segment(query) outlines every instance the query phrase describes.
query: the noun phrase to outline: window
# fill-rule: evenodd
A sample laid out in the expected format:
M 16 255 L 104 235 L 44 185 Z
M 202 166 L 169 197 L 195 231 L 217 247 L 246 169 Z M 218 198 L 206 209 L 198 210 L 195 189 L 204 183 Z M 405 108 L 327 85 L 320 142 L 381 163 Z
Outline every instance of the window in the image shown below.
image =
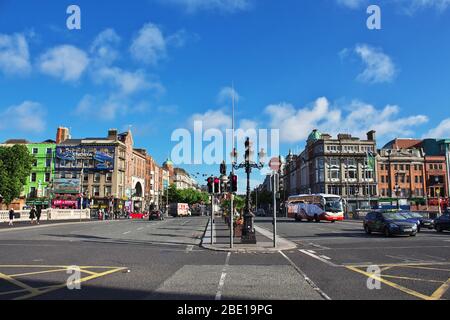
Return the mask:
M 30 196 L 31 198 L 35 198 L 37 195 L 36 189 L 35 187 L 31 187 L 30 190 Z
M 45 176 L 45 182 L 50 182 L 51 177 L 50 173 L 46 173 Z
M 32 151 L 33 156 L 34 155 L 38 154 L 38 148 L 33 148 Z
M 100 195 L 100 187 L 98 186 L 94 186 L 93 189 L 93 196 L 95 197 L 99 197 Z
M 405 168 L 403 164 L 401 165 L 400 166 L 400 171 L 404 171 Z
M 47 148 L 46 153 L 51 155 L 53 152 L 52 148 Z
M 381 181 L 382 183 L 386 183 L 385 178 L 385 176 L 381 176 Z
M 73 172 L 72 175 L 72 179 L 77 179 L 78 178 L 78 174 L 75 172 Z
M 410 165 L 406 165 L 406 170 L 409 171 L 410 171 Z
M 101 178 L 100 173 L 95 173 L 94 176 L 94 182 L 98 183 L 99 181 L 100 183 L 100 176 Z
M 108 197 L 112 195 L 112 190 L 111 186 L 106 186 L 105 189 L 105 197 Z
M 111 183 L 112 181 L 112 174 L 111 173 L 107 173 L 106 176 L 106 181 L 107 183 Z
M 37 167 L 38 165 L 38 161 L 37 160 L 33 160 L 33 167 Z
M 83 176 L 83 180 L 84 182 L 88 182 L 89 180 L 89 175 L 88 174 L 84 174 Z
M 47 159 L 46 162 L 46 167 L 49 168 L 52 166 L 52 160 L 51 159 Z
M 398 171 L 398 166 L 396 163 L 394 166 L 394 170 L 397 171 Z
M 415 176 L 415 182 L 416 184 L 419 183 L 419 176 Z

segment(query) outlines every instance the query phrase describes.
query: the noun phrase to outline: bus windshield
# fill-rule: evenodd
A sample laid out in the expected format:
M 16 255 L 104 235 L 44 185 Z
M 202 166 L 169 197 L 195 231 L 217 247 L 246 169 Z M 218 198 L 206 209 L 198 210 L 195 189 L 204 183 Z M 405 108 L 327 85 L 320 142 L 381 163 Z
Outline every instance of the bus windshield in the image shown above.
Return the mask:
M 330 212 L 336 213 L 343 212 L 344 210 L 342 201 L 338 198 L 326 198 L 325 201 L 326 199 L 325 211 Z

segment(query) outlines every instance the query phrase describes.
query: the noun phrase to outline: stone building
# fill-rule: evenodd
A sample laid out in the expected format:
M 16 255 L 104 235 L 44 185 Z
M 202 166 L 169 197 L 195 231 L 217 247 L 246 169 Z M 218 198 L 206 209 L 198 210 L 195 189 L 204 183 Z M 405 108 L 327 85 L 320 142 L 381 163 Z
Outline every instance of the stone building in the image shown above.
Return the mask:
M 335 140 L 328 134 L 323 134 L 315 129 L 308 138 L 305 150 L 298 156 L 288 155 L 286 170 L 287 181 L 290 195 L 296 194 L 323 193 L 340 195 L 347 201 L 350 212 L 367 207 L 376 205 L 378 198 L 378 190 L 376 168 L 374 155 L 376 151 L 376 140 L 375 131 L 368 132 L 366 141 L 348 134 L 339 134 Z

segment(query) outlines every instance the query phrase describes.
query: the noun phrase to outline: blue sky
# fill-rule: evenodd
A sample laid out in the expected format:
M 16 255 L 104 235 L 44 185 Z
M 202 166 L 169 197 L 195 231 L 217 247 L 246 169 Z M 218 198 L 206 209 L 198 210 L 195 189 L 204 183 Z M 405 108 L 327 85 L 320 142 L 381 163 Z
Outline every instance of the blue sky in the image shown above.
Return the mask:
M 302 148 L 307 135 L 314 127 L 328 133 L 349 132 L 360 136 L 371 129 L 377 130 L 380 145 L 394 137 L 450 137 L 450 0 L 410 0 L 372 1 L 382 9 L 382 30 L 369 30 L 366 26 L 368 1 L 362 0 L 215 0 L 51 1 L 0 0 L 0 142 L 13 137 L 37 141 L 55 137 L 56 126 L 69 126 L 74 137 L 104 136 L 109 128 L 125 130 L 131 125 L 137 146 L 146 148 L 161 164 L 175 145 L 170 136 L 177 127 L 191 129 L 193 120 L 204 120 L 207 127 L 227 128 L 230 124 L 230 85 L 234 82 L 238 102 L 237 123 L 244 128 L 280 128 L 281 153 Z M 66 29 L 66 9 L 71 3 L 81 7 L 82 30 Z M 193 167 L 185 166 L 191 172 L 211 172 L 208 166 Z

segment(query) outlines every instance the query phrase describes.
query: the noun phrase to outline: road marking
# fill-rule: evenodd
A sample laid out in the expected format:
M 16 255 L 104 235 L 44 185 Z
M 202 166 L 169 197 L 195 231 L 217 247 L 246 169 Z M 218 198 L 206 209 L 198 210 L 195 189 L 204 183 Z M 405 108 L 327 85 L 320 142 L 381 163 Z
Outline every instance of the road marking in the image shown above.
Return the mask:
M 346 268 L 350 270 L 361 274 L 371 279 L 374 279 L 387 285 L 391 287 L 401 291 L 405 293 L 416 297 L 425 300 L 439 300 L 434 297 L 425 295 L 413 290 L 384 279 L 374 274 L 369 273 L 352 266 L 347 266 Z M 441 293 L 439 291 L 436 296 Z
M 316 251 L 311 250 L 307 250 L 308 252 L 312 254 L 316 254 Z
M 436 300 L 437 300 L 441 299 L 443 295 L 447 292 L 450 286 L 450 277 L 444 284 L 433 293 L 431 297 Z
M 194 245 L 188 245 L 185 252 L 188 253 L 192 252 L 194 247 Z
M 227 269 L 229 265 L 229 261 L 231 256 L 231 252 L 230 251 L 227 255 L 227 256 L 224 267 L 222 271 L 221 277 L 219 282 L 218 289 L 215 299 L 216 301 L 220 301 L 222 298 L 222 292 L 227 274 Z
M 13 278 L 12 277 L 2 273 L 0 273 L 0 279 L 3 279 L 19 287 L 24 289 L 30 293 L 31 294 L 38 294 L 40 291 L 25 284 Z
M 450 272 L 450 269 L 433 268 L 431 267 L 414 266 L 406 266 L 406 268 L 417 269 L 429 270 L 440 271 Z
M 131 231 L 126 231 L 128 232 L 124 232 L 123 235 L 126 235 L 131 233 Z
M 304 250 L 299 250 L 299 252 L 300 252 L 307 255 L 324 263 L 330 266 L 337 267 L 339 266 L 329 261 L 328 260 L 318 256 L 308 251 Z
M 143 227 L 141 227 L 136 230 L 139 231 L 143 230 Z
M 281 251 L 278 252 L 291 264 L 291 265 L 305 280 L 312 288 L 316 291 L 326 300 L 332 300 L 329 296 L 316 285 L 300 268 L 285 254 Z
M 47 293 L 67 287 L 67 283 L 60 284 L 36 288 L 34 288 L 16 279 L 16 277 L 45 274 L 50 273 L 56 273 L 66 271 L 72 268 L 69 266 L 49 266 L 27 265 L 6 265 L 4 266 L 0 265 L 0 268 L 4 268 L 11 269 L 9 268 L 44 269 L 52 268 L 49 270 L 44 270 L 32 272 L 11 275 L 7 275 L 3 273 L 0 273 L 0 279 L 3 279 L 18 287 L 23 289 L 4 292 L 0 292 L 0 296 L 6 296 L 21 293 L 26 294 L 13 300 L 23 300 L 32 298 L 43 295 Z M 90 275 L 74 282 L 75 284 L 79 284 L 115 273 L 126 269 L 127 268 L 110 267 L 86 266 L 82 267 L 80 265 L 80 272 Z M 107 269 L 103 272 L 94 272 L 85 269 Z
M 421 281 L 424 282 L 438 283 L 442 284 L 446 282 L 443 281 L 435 280 L 416 278 L 408 277 L 397 276 L 389 275 L 382 274 L 381 277 L 386 278 L 398 279 L 403 280 Z
M 320 256 L 320 257 L 327 260 L 331 260 L 331 258 L 327 256 L 323 255 Z

